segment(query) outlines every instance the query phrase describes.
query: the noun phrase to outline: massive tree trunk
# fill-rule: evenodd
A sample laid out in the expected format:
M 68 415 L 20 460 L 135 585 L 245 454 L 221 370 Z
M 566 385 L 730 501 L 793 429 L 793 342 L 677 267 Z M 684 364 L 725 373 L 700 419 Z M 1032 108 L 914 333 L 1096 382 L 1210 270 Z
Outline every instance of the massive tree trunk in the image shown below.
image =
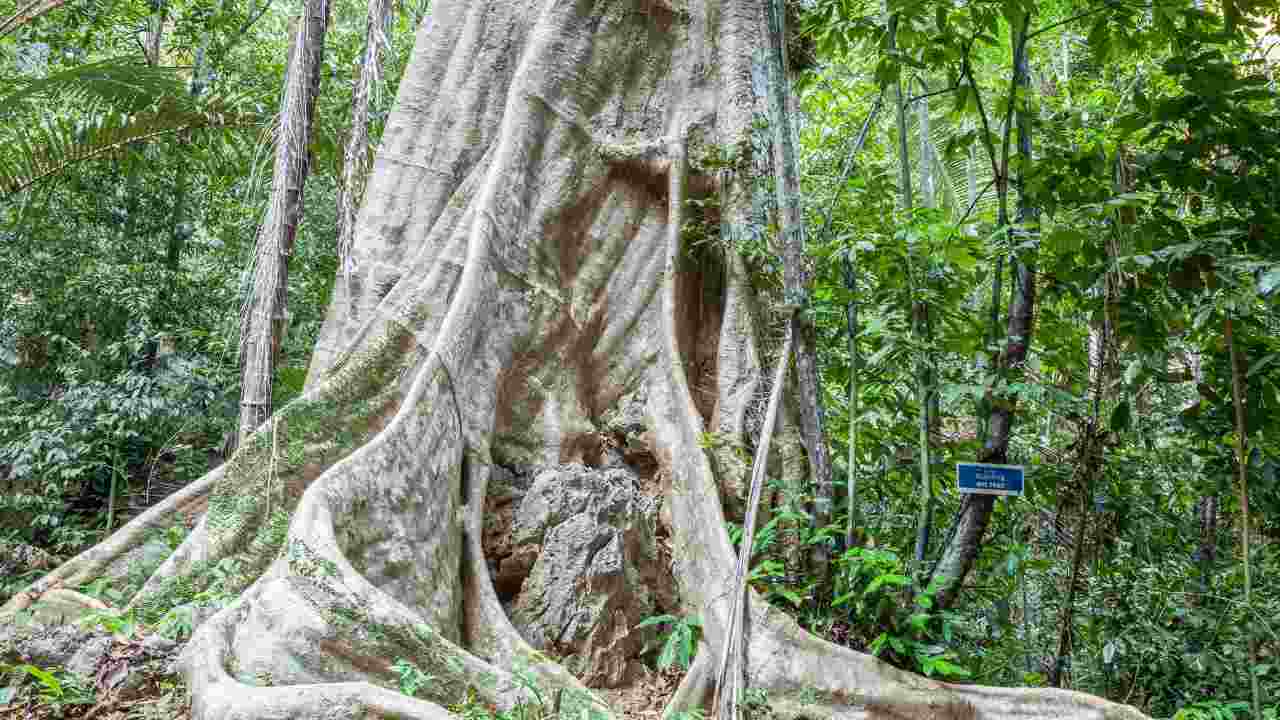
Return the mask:
M 712 418 L 743 428 L 758 381 L 749 286 L 735 261 L 716 268 L 691 262 L 681 249 L 683 193 L 695 198 L 750 179 L 742 173 L 704 170 L 701 161 L 721 145 L 743 146 L 761 101 L 750 81 L 764 22 L 759 0 L 696 0 L 674 6 L 660 0 L 440 0 L 422 29 L 359 215 L 351 291 L 337 300 L 315 355 L 321 380 L 261 426 L 226 464 L 16 596 L 9 608 L 25 605 L 49 589 L 122 573 L 122 556 L 148 533 L 208 504 L 195 530 L 131 601 L 144 614 L 187 601 L 207 583 L 210 565 L 233 557 L 236 571 L 219 586 L 236 599 L 200 624 L 182 656 L 196 720 L 353 716 L 440 718 L 468 692 L 507 709 L 529 697 L 511 670 L 526 665 L 573 716 L 590 695 L 564 669 L 533 654 L 503 612 L 482 553 L 481 514 L 490 471 L 497 462 L 558 462 L 602 428 L 603 418 L 624 402 L 643 408 L 643 440 L 660 468 L 680 602 L 705 622 L 704 647 L 676 697 L 683 705 L 704 703 L 709 663 L 725 642 L 734 562 L 712 465 L 700 442 Z M 781 714 L 852 717 L 952 717 L 975 710 L 983 718 L 1142 718 L 1135 710 L 1078 693 L 948 685 L 899 671 L 868 656 L 820 641 L 753 595 L 748 610 L 747 678 Z M 396 693 L 392 661 L 403 658 L 435 677 L 420 700 Z M 719 303 L 694 303 L 708 275 L 725 277 Z M 751 193 L 730 191 L 724 217 L 737 217 Z M 690 389 L 709 384 L 710 404 Z

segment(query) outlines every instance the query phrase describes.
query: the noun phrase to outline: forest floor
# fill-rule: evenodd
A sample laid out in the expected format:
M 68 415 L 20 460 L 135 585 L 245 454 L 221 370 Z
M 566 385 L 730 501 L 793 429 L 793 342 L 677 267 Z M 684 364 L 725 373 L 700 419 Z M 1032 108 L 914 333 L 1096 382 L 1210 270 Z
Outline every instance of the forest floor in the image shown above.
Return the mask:
M 186 720 L 190 718 L 189 697 L 174 664 L 181 647 L 157 635 L 135 636 L 126 640 L 106 633 L 63 633 L 64 628 L 50 627 L 47 637 L 34 639 L 33 646 L 46 648 L 67 645 L 68 639 L 80 650 L 96 647 L 103 649 L 100 656 L 86 664 L 82 654 L 63 665 L 47 663 L 36 657 L 19 657 L 14 664 L 0 663 L 0 714 L 0 720 L 39 720 L 68 718 L 75 720 Z M 67 667 L 82 663 L 75 673 Z
M 62 624 L 29 626 L 0 633 L 0 720 L 190 720 L 190 700 L 176 665 L 182 646 L 159 635 L 139 629 L 128 637 L 83 627 L 73 620 Z M 684 671 L 674 667 L 667 670 L 645 672 L 625 687 L 596 690 L 619 720 L 657 720 L 679 684 Z
M 673 668 L 664 672 L 652 673 L 626 687 L 596 691 L 606 700 L 616 716 L 624 720 L 659 720 L 668 701 L 678 686 L 684 672 Z

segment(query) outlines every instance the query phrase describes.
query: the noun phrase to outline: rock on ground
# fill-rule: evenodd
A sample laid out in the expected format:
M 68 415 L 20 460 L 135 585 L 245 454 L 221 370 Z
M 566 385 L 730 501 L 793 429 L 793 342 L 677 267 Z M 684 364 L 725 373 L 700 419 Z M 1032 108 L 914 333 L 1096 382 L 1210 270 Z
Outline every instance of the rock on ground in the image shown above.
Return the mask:
M 647 617 L 667 611 L 675 605 L 669 563 L 659 550 L 658 525 L 659 500 L 643 491 L 640 477 L 625 465 L 602 469 L 573 464 L 547 468 L 523 475 L 497 478 L 487 511 L 486 547 L 499 596 L 503 597 L 514 625 L 532 646 L 556 656 L 590 687 L 616 687 L 628 685 L 647 672 L 640 658 L 656 640 L 655 629 L 635 627 Z

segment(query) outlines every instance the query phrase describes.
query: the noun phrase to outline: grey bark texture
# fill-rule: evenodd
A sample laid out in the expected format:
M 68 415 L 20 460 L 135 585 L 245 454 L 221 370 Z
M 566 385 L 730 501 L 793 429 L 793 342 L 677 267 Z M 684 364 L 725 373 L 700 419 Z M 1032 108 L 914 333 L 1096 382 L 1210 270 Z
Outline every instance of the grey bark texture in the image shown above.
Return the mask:
M 337 242 L 339 283 L 344 283 L 350 272 L 350 256 L 355 229 L 358 206 L 363 193 L 368 170 L 370 105 L 382 72 L 383 57 L 388 45 L 387 26 L 391 16 L 392 0 L 368 0 L 365 47 L 362 54 L 357 81 L 353 93 L 351 118 L 348 138 L 345 144 L 341 181 L 338 196 L 338 238 Z
M 490 474 L 500 465 L 558 463 L 578 455 L 631 408 L 660 490 L 679 603 L 704 622 L 703 655 L 716 656 L 729 637 L 733 564 L 716 475 L 702 441 L 713 422 L 745 436 L 742 390 L 759 381 L 749 370 L 751 314 L 743 277 L 731 271 L 714 304 L 690 301 L 705 294 L 708 270 L 687 262 L 681 246 L 684 199 L 724 190 L 741 201 L 749 162 L 730 172 L 700 166 L 708 151 L 742 143 L 760 101 L 751 84 L 752 53 L 765 42 L 763 8 L 758 0 L 439 0 L 421 29 L 357 219 L 350 289 L 336 298 L 314 358 L 319 380 L 248 437 L 228 462 L 17 595 L 0 613 L 29 605 L 60 586 L 124 574 L 120 561 L 154 529 L 206 508 L 190 535 L 130 602 L 133 609 L 160 611 L 209 583 L 209 566 L 231 558 L 239 570 L 224 581 L 236 598 L 199 625 L 181 657 L 195 719 L 340 717 L 441 718 L 468 692 L 503 709 L 534 700 L 512 673 L 521 666 L 573 717 L 600 701 L 562 666 L 535 653 L 509 620 L 495 590 L 483 552 L 483 511 Z M 1137 711 L 1087 695 L 1056 690 L 954 686 L 907 673 L 805 633 L 790 617 L 750 593 L 746 611 L 746 682 L 768 691 L 773 711 L 782 716 L 881 718 L 965 705 L 986 718 L 1143 718 Z M 398 693 L 391 662 L 401 657 L 436 678 L 419 698 Z M 709 662 L 700 659 L 675 698 L 696 706 L 705 693 Z
M 552 653 L 589 687 L 621 687 L 646 674 L 640 659 L 646 645 L 658 640 L 653 629 L 636 629 L 643 620 L 672 608 L 672 588 L 657 547 L 657 499 L 643 494 L 637 474 L 626 467 L 597 469 L 571 464 L 540 471 L 514 514 L 509 537 L 512 553 L 502 570 L 524 576 L 520 589 L 512 603 L 510 616 L 518 632 L 536 649 Z
M 272 413 L 272 381 L 287 318 L 288 264 L 302 213 L 304 189 L 309 169 L 309 148 L 329 14 L 328 0 L 307 0 L 304 6 L 304 16 L 298 24 L 286 73 L 286 81 L 276 139 L 271 191 L 267 212 L 257 238 L 248 295 L 242 310 L 240 346 L 241 390 L 239 434 L 241 443 Z
M 789 333 L 794 350 L 796 382 L 801 429 L 814 485 L 812 523 L 815 530 L 824 528 L 830 523 L 834 493 L 829 452 L 826 441 L 824 411 L 813 314 L 809 304 L 811 277 L 805 252 L 805 229 L 800 182 L 797 132 L 791 108 L 786 47 L 785 13 L 781 0 L 765 0 L 765 8 L 768 48 L 769 85 L 767 95 L 768 118 L 772 136 L 775 183 L 784 280 L 785 306 L 791 315 Z M 830 552 L 826 543 L 816 543 L 811 549 L 809 571 L 815 578 L 819 603 L 828 591 Z

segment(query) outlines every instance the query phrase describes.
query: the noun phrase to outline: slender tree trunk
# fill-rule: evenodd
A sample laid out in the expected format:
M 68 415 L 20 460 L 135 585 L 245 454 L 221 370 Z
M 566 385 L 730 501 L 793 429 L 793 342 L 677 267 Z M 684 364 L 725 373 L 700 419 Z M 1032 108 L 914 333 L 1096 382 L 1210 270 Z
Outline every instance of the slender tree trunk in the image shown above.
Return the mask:
M 931 123 L 929 102 L 927 97 L 922 97 L 916 101 L 918 105 L 917 109 L 919 126 L 920 154 L 920 184 L 921 202 L 924 207 L 931 208 L 937 207 L 935 172 L 935 164 L 931 132 Z M 921 95 L 929 93 L 928 85 L 920 80 Z
M 148 26 L 144 34 L 144 51 L 147 64 L 153 67 L 160 65 L 160 56 L 165 22 L 167 21 L 167 12 L 168 8 L 164 0 L 160 0 L 157 4 L 154 14 L 148 18 Z
M 1090 495 L 1095 467 L 1100 459 L 1096 439 L 1089 428 L 1090 435 L 1082 445 L 1080 462 L 1083 463 L 1081 475 L 1084 482 L 1079 488 L 1080 497 L 1077 520 L 1074 530 L 1072 556 L 1065 599 L 1063 603 L 1056 656 L 1049 669 L 1047 683 L 1048 687 L 1061 687 L 1063 674 L 1069 665 L 1073 638 L 1074 606 L 1083 560 L 1088 524 Z
M 900 74 L 894 81 L 895 99 L 895 120 L 898 139 L 898 152 L 900 169 L 899 190 L 902 207 L 909 212 L 913 206 L 913 202 L 906 119 L 906 99 Z M 887 50 L 890 57 L 896 53 L 896 33 L 899 20 L 898 14 L 894 13 L 889 17 L 887 33 Z
M 352 102 L 352 111 L 349 136 L 345 148 L 342 175 L 338 196 L 338 234 L 337 247 L 340 275 L 349 276 L 353 261 L 351 255 L 357 210 L 361 199 L 368 170 L 369 130 L 369 114 L 370 104 L 382 71 L 383 56 L 388 44 L 387 26 L 392 7 L 392 0 L 369 0 L 366 33 L 366 40 Z
M 976 558 L 994 506 L 994 497 L 987 495 L 967 495 L 962 502 L 957 525 L 941 558 L 933 570 L 931 579 L 940 583 L 934 606 L 940 610 L 951 608 L 956 600 L 961 587 Z M 995 363 L 995 371 L 1003 374 L 1024 364 L 1032 337 L 1036 293 L 1033 251 L 1022 251 L 1013 262 L 1013 286 L 1008 314 L 1006 342 Z M 983 462 L 1005 463 L 1016 409 L 1016 398 L 998 398 L 992 400 L 988 424 L 989 432 L 979 459 Z M 1028 14 L 1014 37 L 1014 60 L 1013 85 L 1029 88 L 1029 71 L 1025 45 L 1030 19 Z M 1019 110 L 1017 128 L 1019 153 L 1029 160 L 1031 153 L 1030 113 L 1025 106 Z M 1019 194 L 1018 223 L 1023 228 L 1036 222 L 1038 214 L 1024 195 Z M 999 214 L 1007 225 L 1007 181 L 999 176 L 997 182 L 1000 195 Z M 1003 162 L 999 168 L 1001 174 L 1008 173 L 1009 163 Z M 998 283 L 993 300 L 998 304 Z M 988 146 L 988 152 L 994 161 L 993 149 Z M 997 262 L 997 280 L 1002 265 Z M 1015 248 L 1019 244 L 1014 237 L 1011 243 Z M 1006 136 L 1013 128 L 1005 127 Z
M 718 720 L 738 720 L 740 713 L 738 704 L 746 684 L 744 657 L 747 644 L 744 611 L 748 601 L 747 582 L 759 506 L 766 473 L 772 436 L 778 419 L 778 411 L 786 384 L 785 380 L 793 346 L 793 336 L 788 333 L 778 358 L 762 431 L 753 461 L 749 494 L 735 570 L 729 627 L 723 649 L 715 686 L 715 715 Z
M 208 52 L 213 40 L 213 32 L 211 27 L 206 27 L 201 35 L 200 41 L 195 53 L 190 90 L 192 96 L 198 98 L 203 95 L 208 85 L 212 72 L 212 67 Z M 217 0 L 209 20 L 211 24 L 221 14 L 226 0 Z
M 1064 670 L 1068 667 L 1072 652 L 1074 617 L 1074 605 L 1079 584 L 1087 538 L 1090 502 L 1096 482 L 1102 471 L 1103 454 L 1102 439 L 1104 432 L 1100 425 L 1103 396 L 1108 385 L 1108 348 L 1111 326 L 1107 318 L 1100 333 L 1091 331 L 1087 348 L 1090 361 L 1091 389 L 1094 409 L 1080 440 L 1073 485 L 1079 494 L 1078 513 L 1072 538 L 1073 546 L 1066 595 L 1061 609 L 1057 650 L 1047 678 L 1049 687 L 1061 687 Z M 1104 318 L 1109 314 L 1109 302 L 1104 308 Z M 1108 277 L 1107 292 L 1109 298 L 1111 285 Z
M 847 288 L 850 292 L 850 300 L 846 303 L 847 340 L 850 359 L 850 375 L 848 396 L 849 434 L 847 461 L 847 491 L 848 511 L 845 538 L 845 548 L 853 547 L 855 540 L 855 529 L 861 522 L 858 500 L 858 474 L 857 447 L 859 432 L 860 400 L 860 379 L 861 363 L 858 340 L 859 328 L 857 289 L 857 243 L 853 243 L 845 256 L 844 277 Z
M 928 346 L 927 318 L 928 306 L 923 300 L 913 303 L 914 325 L 921 344 L 919 365 L 917 371 L 917 393 L 919 402 L 918 421 L 918 444 L 920 485 L 921 489 L 919 514 L 917 520 L 917 533 L 914 557 L 917 567 L 923 568 L 931 530 L 933 507 L 933 490 L 931 474 L 931 450 L 930 445 L 932 380 L 929 360 L 930 350 Z M 921 283 L 927 287 L 926 273 L 921 273 Z
M 965 208 L 974 208 L 978 199 L 977 176 L 977 148 L 975 144 L 970 144 L 966 156 L 967 203 Z M 977 236 L 977 224 L 971 221 L 966 223 L 965 233 L 971 236 Z
M 324 41 L 329 11 L 328 0 L 307 0 L 302 20 L 298 25 L 287 71 L 276 142 L 272 189 L 267 213 L 257 239 L 249 297 L 242 311 L 240 348 L 241 392 L 240 436 L 241 442 L 270 415 L 272 408 L 272 382 L 285 326 L 287 302 L 288 263 L 302 212 L 303 192 L 309 167 L 308 149 L 323 57 Z
M 1247 427 L 1244 404 L 1245 384 L 1241 361 L 1234 338 L 1232 317 L 1228 316 L 1224 322 L 1224 336 L 1228 347 L 1232 381 L 1232 391 L 1237 440 L 1237 464 L 1240 487 L 1241 521 L 1241 537 L 1244 577 L 1244 604 L 1246 613 L 1252 613 L 1251 551 L 1250 513 L 1248 483 Z M 1251 616 L 1246 629 L 1248 644 L 1249 660 L 1246 671 L 1250 679 L 1253 713 L 1253 717 L 1262 717 L 1260 691 L 1258 676 L 1252 669 L 1258 664 L 1257 640 Z
M 767 101 L 772 139 L 780 233 L 782 237 L 785 303 L 791 315 L 790 324 L 795 351 L 797 384 L 801 427 L 813 474 L 814 488 L 813 526 L 818 530 L 830 524 L 833 498 L 830 464 L 826 444 L 820 378 L 817 361 L 815 332 L 809 301 L 810 274 L 806 268 L 804 222 L 800 189 L 796 134 L 788 104 L 789 88 L 783 10 L 780 0 L 769 0 L 766 5 L 768 28 L 770 76 Z M 810 558 L 821 596 L 825 590 L 829 574 L 829 549 L 826 543 L 816 543 Z
M 937 422 L 937 410 L 932 362 L 932 342 L 929 303 L 923 295 L 914 304 L 917 332 L 922 344 L 920 367 L 918 373 L 918 393 L 921 405 L 919 416 L 919 442 L 921 489 L 921 507 L 918 519 L 915 558 L 918 566 L 923 567 L 931 534 L 934 500 L 931 472 L 932 459 L 930 438 Z M 923 206 L 931 209 L 937 206 L 932 142 L 928 98 L 920 98 L 917 107 L 920 138 L 920 192 Z M 928 256 L 921 256 L 919 265 L 921 269 L 919 284 L 924 294 L 929 291 L 928 268 Z M 923 95 L 928 93 L 928 86 L 921 81 L 920 86 Z
M 845 537 L 845 548 L 853 547 L 855 540 L 855 527 L 861 521 L 858 503 L 858 480 L 857 445 L 859 425 L 859 374 L 861 369 L 858 347 L 859 322 L 858 317 L 859 304 L 857 294 L 857 241 L 851 241 L 843 258 L 843 272 L 846 288 L 850 295 L 846 307 L 848 353 L 850 358 L 850 377 L 847 400 L 849 432 L 847 451 L 847 494 L 848 508 Z M 883 87 L 866 118 L 843 168 L 837 187 L 824 219 L 821 236 L 826 239 L 836 205 L 849 174 L 854 168 L 856 156 L 863 146 L 873 122 L 883 103 L 884 91 Z

